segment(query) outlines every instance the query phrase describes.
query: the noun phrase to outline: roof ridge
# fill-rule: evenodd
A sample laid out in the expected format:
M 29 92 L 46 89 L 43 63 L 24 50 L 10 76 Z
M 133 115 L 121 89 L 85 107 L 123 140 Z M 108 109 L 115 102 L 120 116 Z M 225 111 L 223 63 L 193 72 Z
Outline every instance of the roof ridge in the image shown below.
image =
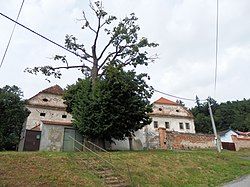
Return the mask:
M 56 84 L 56 85 L 49 87 L 39 92 L 40 93 L 47 93 L 59 95 L 63 95 L 64 91 L 60 86 Z
M 161 104 L 174 105 L 180 105 L 175 102 L 170 100 L 163 97 L 160 98 L 158 100 L 154 101 L 154 103 Z

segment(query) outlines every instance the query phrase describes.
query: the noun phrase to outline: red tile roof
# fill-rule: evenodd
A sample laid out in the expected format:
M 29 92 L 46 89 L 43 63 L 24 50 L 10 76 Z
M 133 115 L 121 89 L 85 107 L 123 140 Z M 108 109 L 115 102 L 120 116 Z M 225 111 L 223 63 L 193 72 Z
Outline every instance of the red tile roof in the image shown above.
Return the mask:
M 155 101 L 154 103 L 159 104 L 173 105 L 178 105 L 178 104 L 172 101 L 162 97 L 161 98 Z
M 40 92 L 41 93 L 46 93 L 59 95 L 63 95 L 64 91 L 59 85 L 55 85 L 53 86 L 52 86 Z

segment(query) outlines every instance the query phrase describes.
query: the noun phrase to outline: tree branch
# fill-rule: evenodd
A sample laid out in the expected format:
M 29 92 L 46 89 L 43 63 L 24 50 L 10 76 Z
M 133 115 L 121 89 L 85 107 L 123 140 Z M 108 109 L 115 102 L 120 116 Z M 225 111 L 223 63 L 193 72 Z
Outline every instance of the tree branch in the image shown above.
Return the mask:
M 112 38 L 106 46 L 105 46 L 98 59 L 98 62 L 100 60 L 107 49 L 111 44 L 112 44 L 113 40 Z
M 53 70 L 62 69 L 67 69 L 80 68 L 85 68 L 90 71 L 91 69 L 91 68 L 85 65 L 79 65 L 77 66 L 66 66 L 56 67 L 52 67 Z
M 89 22 L 86 17 L 85 12 L 83 10 L 83 15 L 84 19 L 86 22 L 85 26 L 88 27 L 89 27 L 89 29 L 93 31 L 95 33 L 97 32 L 90 26 Z

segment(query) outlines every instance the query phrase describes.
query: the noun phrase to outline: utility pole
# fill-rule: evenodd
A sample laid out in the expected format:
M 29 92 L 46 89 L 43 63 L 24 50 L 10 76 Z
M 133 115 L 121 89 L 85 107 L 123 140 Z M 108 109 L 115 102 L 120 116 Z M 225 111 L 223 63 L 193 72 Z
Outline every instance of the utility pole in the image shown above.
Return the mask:
M 209 98 L 206 100 L 208 101 L 208 105 L 210 116 L 213 129 L 214 134 L 215 136 L 216 146 L 219 153 L 221 152 L 221 149 L 220 140 L 217 134 L 216 128 L 214 120 L 212 111 L 210 101 L 209 103 Z

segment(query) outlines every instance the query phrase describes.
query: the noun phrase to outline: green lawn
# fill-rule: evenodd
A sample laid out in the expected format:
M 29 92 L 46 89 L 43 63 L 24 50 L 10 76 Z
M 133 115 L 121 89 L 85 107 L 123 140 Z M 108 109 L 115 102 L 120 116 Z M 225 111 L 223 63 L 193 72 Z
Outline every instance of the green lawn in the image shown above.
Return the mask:
M 244 175 L 250 174 L 250 150 L 246 150 L 238 152 L 224 151 L 219 155 L 216 151 L 210 150 L 182 151 L 170 151 L 157 150 L 153 151 L 137 151 L 111 152 L 111 156 L 112 164 L 116 166 L 118 172 L 126 177 L 126 163 L 128 164 L 131 173 L 133 184 L 138 186 L 217 186 L 224 183 Z M 86 153 L 46 152 L 0 152 L 0 186 L 62 186 L 69 186 L 73 185 L 82 186 L 105 186 L 102 180 L 97 176 L 93 172 L 86 163 L 94 163 L 97 167 L 103 163 L 96 161 L 93 155 Z M 104 158 L 109 158 L 103 153 L 101 153 Z

